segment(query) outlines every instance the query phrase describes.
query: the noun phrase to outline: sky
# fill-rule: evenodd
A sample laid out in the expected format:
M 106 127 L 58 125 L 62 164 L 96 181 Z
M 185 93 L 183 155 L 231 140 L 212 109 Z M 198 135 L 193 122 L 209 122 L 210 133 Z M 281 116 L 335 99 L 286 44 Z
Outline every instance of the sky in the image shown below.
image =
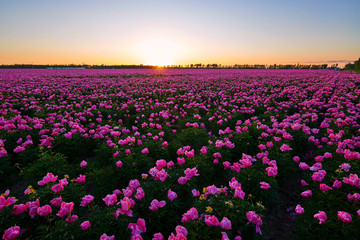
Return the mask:
M 360 57 L 360 0 L 251 0 L 190 0 L 137 0 L 133 1 L 111 0 L 64 0 L 60 1 L 46 0 L 0 0 L 0 64 L 117 64 L 184 65 L 194 63 L 210 64 L 215 63 L 226 65 L 239 64 L 332 63 L 345 63 L 356 60 Z

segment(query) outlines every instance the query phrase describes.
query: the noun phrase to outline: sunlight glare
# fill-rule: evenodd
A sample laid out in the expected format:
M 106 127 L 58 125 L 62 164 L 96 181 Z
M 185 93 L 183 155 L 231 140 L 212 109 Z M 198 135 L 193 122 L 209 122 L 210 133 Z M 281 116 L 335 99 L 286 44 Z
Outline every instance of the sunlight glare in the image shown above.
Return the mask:
M 164 66 L 176 64 L 175 63 L 178 57 L 180 51 L 179 46 L 175 43 L 171 41 L 162 39 L 157 39 L 159 40 L 150 40 L 139 44 L 138 53 L 141 57 L 142 58 L 145 65 Z

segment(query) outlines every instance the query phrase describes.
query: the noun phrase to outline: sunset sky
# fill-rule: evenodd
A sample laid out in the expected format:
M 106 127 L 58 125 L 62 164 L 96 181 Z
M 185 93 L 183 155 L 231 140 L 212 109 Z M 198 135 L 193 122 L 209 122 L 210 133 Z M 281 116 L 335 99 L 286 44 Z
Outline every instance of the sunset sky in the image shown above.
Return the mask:
M 360 0 L 309 0 L 293 1 L 287 0 L 227 1 L 197 0 L 130 1 L 108 0 L 72 0 L 53 1 L 47 0 L 34 0 L 0 1 L 0 64 L 28 63 L 37 64 L 141 64 L 164 65 L 197 63 L 244 64 L 305 63 L 326 63 L 354 61 L 360 57 Z

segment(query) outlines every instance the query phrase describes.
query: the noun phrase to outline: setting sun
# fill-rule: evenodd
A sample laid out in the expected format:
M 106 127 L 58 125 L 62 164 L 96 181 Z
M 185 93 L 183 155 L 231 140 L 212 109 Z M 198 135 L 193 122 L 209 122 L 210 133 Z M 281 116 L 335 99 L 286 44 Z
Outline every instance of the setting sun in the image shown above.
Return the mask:
M 164 66 L 171 65 L 175 64 L 178 59 L 180 50 L 179 45 L 173 42 L 168 40 L 159 39 L 157 40 L 150 40 L 140 43 L 137 48 L 137 54 L 142 61 L 145 65 Z

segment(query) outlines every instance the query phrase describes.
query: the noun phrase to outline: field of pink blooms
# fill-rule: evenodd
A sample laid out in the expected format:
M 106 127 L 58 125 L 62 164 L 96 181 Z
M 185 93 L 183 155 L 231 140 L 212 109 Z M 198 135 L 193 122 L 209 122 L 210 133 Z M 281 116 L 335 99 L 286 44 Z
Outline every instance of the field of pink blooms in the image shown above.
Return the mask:
M 283 70 L 165 70 L 18 70 L 0 70 L 0 232 L 2 239 L 130 239 L 134 240 L 189 239 L 356 239 L 360 238 L 360 95 L 360 75 L 337 71 Z

